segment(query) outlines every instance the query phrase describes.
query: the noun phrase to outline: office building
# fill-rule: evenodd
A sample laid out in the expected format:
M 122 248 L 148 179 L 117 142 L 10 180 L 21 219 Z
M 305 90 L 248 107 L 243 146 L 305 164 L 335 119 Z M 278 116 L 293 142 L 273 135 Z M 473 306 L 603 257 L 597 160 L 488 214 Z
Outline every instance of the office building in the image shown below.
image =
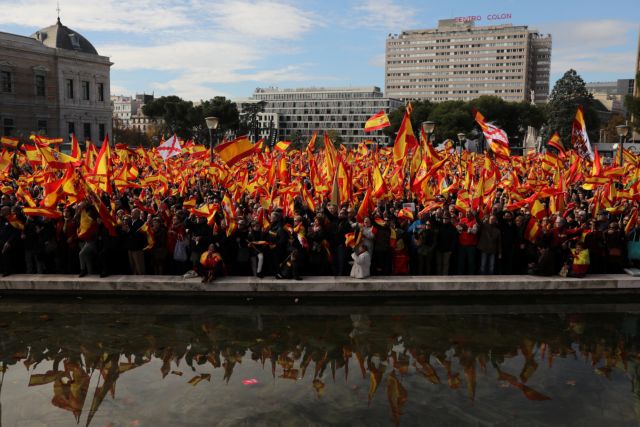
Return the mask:
M 111 133 L 110 74 L 111 63 L 108 57 L 101 56 L 87 39 L 75 31 L 63 25 L 58 17 L 57 23 L 36 32 L 30 37 L 0 32 L 0 132 L 6 136 L 28 138 L 31 132 L 38 132 L 54 137 L 62 137 L 68 142 L 70 133 L 75 133 L 79 140 L 102 141 L 105 135 Z
M 265 101 L 264 111 L 258 115 L 261 136 L 266 136 L 271 128 L 277 131 L 276 139 L 308 141 L 315 131 L 334 131 L 336 136 L 340 137 L 345 144 L 357 144 L 364 140 L 375 138 L 380 143 L 390 142 L 388 138 L 380 131 L 365 133 L 363 129 L 367 119 L 381 110 L 387 113 L 403 105 L 402 101 L 385 97 L 379 87 L 323 88 L 303 88 L 295 89 L 257 88 L 248 102 Z
M 462 22 L 458 19 L 439 20 L 438 28 L 432 29 L 404 31 L 399 34 L 389 35 L 386 42 L 385 87 L 385 96 L 407 100 L 429 100 L 433 101 L 460 100 L 467 101 L 483 95 L 492 95 L 500 97 L 507 101 L 529 101 L 537 103 L 546 103 L 549 93 L 549 81 L 552 39 L 550 35 L 543 35 L 525 26 L 514 26 L 510 24 L 476 27 L 473 21 Z

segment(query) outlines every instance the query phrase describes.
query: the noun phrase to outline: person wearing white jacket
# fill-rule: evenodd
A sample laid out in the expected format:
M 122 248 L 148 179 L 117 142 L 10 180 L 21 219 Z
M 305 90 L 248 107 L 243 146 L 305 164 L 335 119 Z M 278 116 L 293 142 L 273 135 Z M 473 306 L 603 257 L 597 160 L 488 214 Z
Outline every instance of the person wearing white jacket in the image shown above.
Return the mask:
M 354 260 L 350 275 L 351 277 L 359 279 L 370 277 L 371 256 L 366 245 L 360 244 L 356 249 L 352 255 L 353 260 Z

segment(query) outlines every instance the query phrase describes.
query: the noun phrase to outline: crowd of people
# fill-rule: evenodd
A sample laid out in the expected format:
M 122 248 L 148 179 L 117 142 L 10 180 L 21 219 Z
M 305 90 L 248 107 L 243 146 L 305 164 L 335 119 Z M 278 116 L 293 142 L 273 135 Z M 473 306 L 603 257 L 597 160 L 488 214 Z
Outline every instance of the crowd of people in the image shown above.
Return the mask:
M 186 144 L 180 155 L 163 161 L 157 153 L 119 147 L 91 156 L 91 147 L 65 164 L 46 163 L 48 144 L 36 141 L 43 155 L 34 162 L 22 145 L 13 146 L 11 162 L 4 164 L 0 203 L 0 266 L 3 274 L 152 275 L 179 275 L 211 281 L 226 274 L 302 280 L 303 276 L 321 275 L 363 277 L 371 275 L 469 275 L 520 274 L 582 276 L 586 274 L 618 273 L 636 261 L 638 240 L 636 199 L 631 188 L 637 167 L 632 163 L 605 167 L 567 152 L 563 156 L 535 153 L 506 160 L 447 149 L 438 152 L 423 142 L 401 166 L 395 165 L 392 151 L 359 145 L 356 150 L 332 148 L 266 152 L 257 150 L 231 166 L 217 158 L 211 163 L 204 147 Z M 107 156 L 105 179 L 100 180 L 100 162 Z M 546 167 L 550 159 L 567 170 Z M 348 182 L 340 179 L 342 167 Z
M 92 204 L 85 202 L 63 208 L 61 217 L 24 216 L 14 195 L 3 194 L 1 211 L 0 241 L 3 274 L 24 273 L 34 274 L 57 273 L 86 275 L 143 274 L 201 276 L 207 280 L 224 275 L 269 275 L 285 279 L 301 279 L 302 275 L 350 275 L 360 278 L 376 275 L 467 275 L 518 274 L 557 275 L 569 266 L 569 275 L 582 276 L 587 273 L 620 273 L 628 263 L 628 242 L 636 240 L 636 228 L 627 236 L 623 229 L 628 215 L 609 215 L 605 210 L 594 218 L 584 200 L 586 192 L 572 193 L 578 208 L 541 218 L 541 230 L 535 241 L 527 240 L 526 229 L 532 215 L 528 208 L 505 210 L 504 197 L 498 193 L 496 202 L 482 218 L 474 209 L 462 214 L 451 201 L 429 212 L 422 212 L 419 204 L 410 216 L 402 202 L 379 202 L 370 215 L 359 221 L 354 207 L 325 202 L 316 214 L 299 198 L 294 199 L 294 216 L 286 216 L 281 208 L 266 209 L 256 200 L 246 197 L 236 206 L 235 229 L 229 230 L 223 214 L 215 214 L 214 225 L 184 207 L 184 198 L 168 196 L 156 207 L 149 193 L 143 209 L 135 207 L 141 195 L 129 190 L 104 199 L 104 205 L 113 205 L 116 219 L 115 236 L 110 233 Z M 191 194 L 199 203 L 221 204 L 221 191 L 206 185 Z M 87 217 L 92 225 L 79 234 L 79 225 Z

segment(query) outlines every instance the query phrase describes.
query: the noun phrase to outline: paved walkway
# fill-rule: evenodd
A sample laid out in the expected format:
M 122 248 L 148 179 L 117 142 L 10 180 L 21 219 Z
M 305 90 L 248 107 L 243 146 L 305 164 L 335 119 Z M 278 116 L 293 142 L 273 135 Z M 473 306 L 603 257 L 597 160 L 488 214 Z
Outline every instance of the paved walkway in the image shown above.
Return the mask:
M 305 277 L 303 281 L 281 280 L 270 278 L 260 279 L 252 277 L 225 277 L 208 284 L 201 283 L 200 279 L 184 279 L 179 276 L 111 276 L 106 278 L 92 277 L 79 278 L 71 275 L 14 275 L 0 278 L 0 295 L 21 293 L 42 294 L 98 294 L 121 295 L 141 294 L 150 295 L 172 295 L 243 296 L 262 297 L 292 295 L 319 296 L 430 296 L 453 295 L 564 294 L 640 294 L 640 278 L 624 275 L 596 275 L 581 279 L 556 277 L 516 276 L 409 276 L 376 277 L 360 280 L 343 277 Z

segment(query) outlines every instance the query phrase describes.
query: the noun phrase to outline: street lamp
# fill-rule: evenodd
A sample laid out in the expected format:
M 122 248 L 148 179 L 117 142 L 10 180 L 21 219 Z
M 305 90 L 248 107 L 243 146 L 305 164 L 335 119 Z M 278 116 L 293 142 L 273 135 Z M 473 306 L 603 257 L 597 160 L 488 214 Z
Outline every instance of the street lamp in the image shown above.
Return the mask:
M 463 148 L 463 143 L 466 139 L 466 134 L 461 132 L 457 134 L 458 139 L 459 143 L 459 167 L 461 164 L 461 159 Z
M 617 133 L 620 138 L 620 166 L 622 167 L 623 163 L 623 159 L 624 139 L 625 139 L 627 135 L 629 130 L 629 126 L 625 124 L 626 125 L 620 125 L 616 126 L 616 131 Z
M 426 135 L 427 139 L 427 142 L 430 142 L 430 137 L 433 132 L 435 128 L 435 122 L 431 121 L 423 121 L 421 125 L 423 130 Z
M 214 142 L 213 135 L 216 131 L 219 124 L 219 119 L 216 117 L 211 116 L 205 118 L 206 123 L 208 130 L 209 128 L 210 146 L 210 162 L 212 163 L 213 162 L 214 154 Z

